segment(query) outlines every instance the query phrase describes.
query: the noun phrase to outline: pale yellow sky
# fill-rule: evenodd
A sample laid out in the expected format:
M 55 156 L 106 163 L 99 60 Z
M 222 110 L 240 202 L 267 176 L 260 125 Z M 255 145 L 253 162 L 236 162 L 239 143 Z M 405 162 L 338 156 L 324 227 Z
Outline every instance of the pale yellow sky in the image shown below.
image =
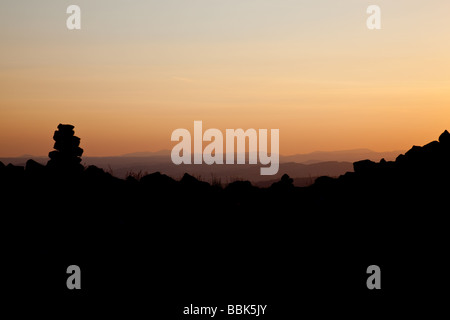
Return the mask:
M 87 156 L 114 155 L 147 150 L 172 149 L 171 132 L 178 128 L 193 129 L 193 120 L 202 120 L 204 128 L 255 128 L 280 129 L 280 153 L 285 154 L 303 153 L 318 150 L 334 150 L 368 148 L 378 151 L 405 149 L 437 138 L 444 129 L 450 129 L 450 19 L 450 2 L 438 0 L 427 1 L 287 0 L 179 0 L 157 1 L 76 1 L 82 11 L 82 28 L 78 31 L 67 31 L 65 10 L 71 2 L 33 1 L 8 1 L 0 3 L 0 156 L 15 156 L 23 154 L 46 155 L 52 148 L 52 134 L 59 122 L 73 124 Z M 382 11 L 382 30 L 367 30 L 365 9 L 371 4 L 378 4 Z

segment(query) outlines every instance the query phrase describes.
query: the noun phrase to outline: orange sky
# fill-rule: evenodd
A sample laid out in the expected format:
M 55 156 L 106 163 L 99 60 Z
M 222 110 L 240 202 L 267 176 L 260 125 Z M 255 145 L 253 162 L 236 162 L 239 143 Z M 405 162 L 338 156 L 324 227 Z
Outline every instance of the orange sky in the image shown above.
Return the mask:
M 285 154 L 303 153 L 319 150 L 334 150 L 365 148 L 381 151 L 404 149 L 436 139 L 443 130 L 450 129 L 450 3 L 442 0 L 422 1 L 334 1 L 249 0 L 209 1 L 133 1 L 108 7 L 107 1 L 76 1 L 82 10 L 82 30 L 68 31 L 65 24 L 67 3 L 25 1 L 19 4 L 10 0 L 0 3 L 0 156 L 17 156 L 23 154 L 46 155 L 52 148 L 52 134 L 59 122 L 73 124 L 87 156 L 115 155 L 138 151 L 153 151 L 172 148 L 171 132 L 179 127 L 193 130 L 193 120 L 203 120 L 203 128 L 255 128 L 280 129 L 280 153 Z M 365 9 L 373 2 L 382 7 L 382 30 L 367 30 Z

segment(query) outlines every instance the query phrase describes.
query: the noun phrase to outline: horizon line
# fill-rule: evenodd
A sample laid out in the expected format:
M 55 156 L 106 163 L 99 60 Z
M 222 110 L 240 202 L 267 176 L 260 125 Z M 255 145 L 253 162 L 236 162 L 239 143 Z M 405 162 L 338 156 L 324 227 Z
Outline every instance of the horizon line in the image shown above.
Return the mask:
M 408 149 L 389 150 L 383 151 L 377 151 L 367 148 L 355 148 L 353 149 L 329 150 L 318 150 L 310 152 L 303 153 L 285 154 L 278 154 L 279 156 L 284 157 L 290 157 L 302 155 L 308 155 L 316 153 L 327 153 L 350 152 L 355 152 L 386 153 L 394 153 L 398 152 L 403 153 Z M 88 155 L 84 155 L 81 157 L 98 158 L 124 157 L 137 157 L 135 158 L 143 157 L 157 156 L 160 154 L 166 153 L 170 156 L 172 150 L 166 149 L 161 149 L 157 151 L 138 151 L 115 155 L 96 155 L 92 156 Z M 0 158 L 26 158 L 30 157 L 41 158 L 48 158 L 48 153 L 47 155 L 43 155 L 21 154 L 23 155 L 11 156 L 6 156 L 0 155 Z M 245 154 L 254 153 L 258 153 L 258 151 L 251 152 L 245 152 Z M 142 155 L 140 156 L 136 154 L 155 154 L 153 155 Z M 235 152 L 234 155 L 240 154 Z M 226 155 L 226 153 L 222 153 L 222 155 Z M 195 155 L 192 152 L 191 155 Z M 160 156 L 165 156 L 165 154 Z

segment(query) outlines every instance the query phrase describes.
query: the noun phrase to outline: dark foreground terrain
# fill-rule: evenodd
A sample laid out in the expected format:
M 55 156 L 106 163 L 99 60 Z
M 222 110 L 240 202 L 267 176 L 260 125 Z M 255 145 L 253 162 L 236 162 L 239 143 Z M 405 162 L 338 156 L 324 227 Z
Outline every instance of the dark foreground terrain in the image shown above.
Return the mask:
M 435 141 L 421 147 L 415 147 L 392 162 L 361 161 L 354 163 L 354 171 L 334 179 L 322 176 L 309 188 L 295 188 L 287 175 L 267 189 L 257 188 L 242 180 L 224 187 L 201 182 L 188 175 L 177 181 L 155 172 L 138 180 L 131 178 L 121 180 L 95 167 L 84 168 L 80 164 L 79 139 L 73 136 L 73 128 L 61 126 L 54 136 L 56 143 L 48 164 L 44 167 L 31 160 L 23 167 L 0 164 L 0 178 L 4 259 L 3 287 L 8 294 L 4 305 L 16 305 L 15 313 L 62 309 L 60 319 L 76 311 L 87 315 L 86 306 L 106 314 L 124 312 L 132 320 L 134 312 L 151 319 L 188 319 L 182 313 L 183 305 L 224 306 L 228 304 L 268 304 L 265 318 L 278 319 L 302 318 L 311 313 L 316 318 L 341 315 L 363 319 L 379 316 L 415 314 L 422 310 L 429 313 L 445 310 L 448 305 L 449 242 L 450 134 L 446 131 Z M 81 267 L 81 290 L 70 290 L 66 288 L 67 268 L 70 264 Z M 370 264 L 381 267 L 381 290 L 367 290 L 367 268 Z M 219 319 L 252 319 L 256 317 L 217 315 Z

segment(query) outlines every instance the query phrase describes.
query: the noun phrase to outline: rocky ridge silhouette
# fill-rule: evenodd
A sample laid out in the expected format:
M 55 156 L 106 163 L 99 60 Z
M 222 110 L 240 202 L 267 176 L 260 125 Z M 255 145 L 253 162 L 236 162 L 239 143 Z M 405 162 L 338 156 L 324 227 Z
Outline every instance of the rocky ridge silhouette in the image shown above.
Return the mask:
M 446 257 L 449 242 L 447 209 L 450 190 L 450 134 L 446 131 L 435 141 L 421 147 L 415 146 L 395 160 L 375 162 L 365 160 L 354 162 L 354 170 L 337 178 L 319 177 L 311 187 L 294 187 L 291 178 L 285 175 L 269 188 L 257 188 L 248 181 L 236 181 L 225 186 L 203 182 L 187 174 L 179 181 L 157 172 L 138 178 L 119 179 L 94 166 L 83 167 L 80 163 L 82 152 L 71 125 L 61 125 L 55 133 L 55 148 L 47 165 L 43 166 L 31 160 L 23 167 L 0 164 L 0 192 L 4 207 L 15 210 L 3 212 L 4 225 L 9 226 L 6 235 L 10 240 L 8 247 L 16 253 L 8 260 L 14 273 L 27 274 L 29 265 L 40 277 L 33 282 L 34 287 L 53 291 L 65 285 L 65 269 L 76 261 L 91 277 L 83 294 L 105 297 L 121 294 L 137 299 L 154 292 L 149 301 L 163 300 L 176 294 L 193 300 L 194 296 L 204 298 L 204 293 L 219 295 L 232 292 L 236 300 L 245 293 L 255 297 L 283 299 L 283 308 L 296 302 L 285 303 L 293 298 L 291 288 L 309 293 L 301 300 L 314 306 L 314 298 L 332 292 L 346 301 L 357 301 L 361 305 L 374 303 L 369 293 L 354 295 L 353 289 L 365 284 L 355 275 L 364 274 L 367 266 L 375 263 L 397 277 L 384 280 L 388 288 L 385 292 L 397 302 L 399 292 L 405 293 L 409 303 L 423 303 L 423 297 L 417 294 L 418 290 L 431 296 L 448 282 L 444 276 L 450 267 Z M 11 277 L 19 291 L 29 287 L 28 277 Z M 409 280 L 417 278 L 417 269 L 428 278 L 420 283 Z

